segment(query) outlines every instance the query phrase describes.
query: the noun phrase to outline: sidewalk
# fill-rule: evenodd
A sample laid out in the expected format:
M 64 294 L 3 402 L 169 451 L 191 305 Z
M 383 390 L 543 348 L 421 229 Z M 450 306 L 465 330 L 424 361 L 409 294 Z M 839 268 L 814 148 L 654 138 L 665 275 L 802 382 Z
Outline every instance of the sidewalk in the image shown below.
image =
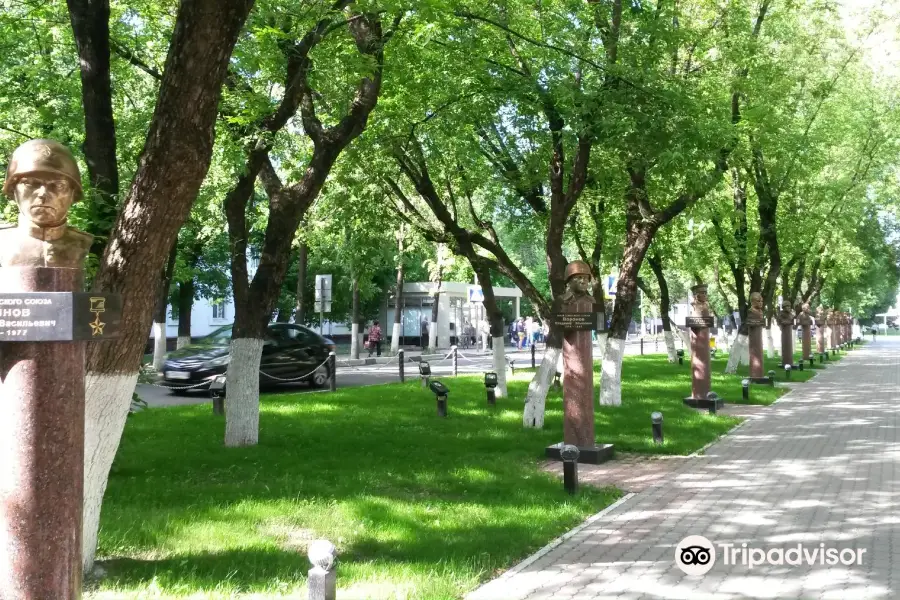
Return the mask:
M 706 456 L 686 462 L 665 478 L 629 496 L 495 580 L 468 595 L 469 600 L 600 599 L 640 599 L 728 600 L 737 598 L 900 599 L 900 387 L 900 340 L 884 339 L 853 352 L 805 384 L 798 386 L 764 413 L 752 419 L 706 452 Z M 828 565 L 757 565 L 725 563 L 721 544 L 733 544 L 739 552 L 743 544 L 767 552 L 775 548 L 791 549 L 802 543 L 808 552 L 822 548 L 853 549 L 861 563 Z M 717 550 L 713 566 L 705 575 L 685 575 L 675 563 L 676 544 L 689 535 L 706 536 Z

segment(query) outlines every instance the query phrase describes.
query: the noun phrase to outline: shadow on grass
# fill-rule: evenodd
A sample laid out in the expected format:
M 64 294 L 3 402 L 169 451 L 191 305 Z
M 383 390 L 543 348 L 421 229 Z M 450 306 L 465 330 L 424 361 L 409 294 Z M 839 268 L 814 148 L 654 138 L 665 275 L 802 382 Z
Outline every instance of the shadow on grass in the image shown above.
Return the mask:
M 175 598 L 203 590 L 223 598 L 244 592 L 277 594 L 301 584 L 308 566 L 304 552 L 309 540 L 323 537 L 336 542 L 342 555 L 341 585 L 368 585 L 375 581 L 414 590 L 408 597 L 457 597 L 613 501 L 619 492 L 585 487 L 577 497 L 566 496 L 558 479 L 540 469 L 544 448 L 562 438 L 562 401 L 559 389 L 548 395 L 544 430 L 522 429 L 522 404 L 531 375 L 521 372 L 509 381 L 510 395 L 489 408 L 480 376 L 443 378 L 450 390 L 448 419 L 437 418 L 434 395 L 414 382 L 340 390 L 335 393 L 265 396 L 261 399 L 260 444 L 250 448 L 222 448 L 224 419 L 212 415 L 208 406 L 176 407 L 132 414 L 113 468 L 103 510 L 100 550 L 110 575 L 98 584 L 101 591 L 138 592 L 152 588 Z M 689 370 L 667 363 L 664 356 L 628 357 L 624 365 L 622 406 L 596 409 L 597 441 L 615 443 L 618 450 L 685 455 L 716 439 L 740 421 L 733 417 L 705 415 L 682 405 L 690 386 Z M 666 444 L 653 445 L 649 414 L 657 409 L 665 414 Z

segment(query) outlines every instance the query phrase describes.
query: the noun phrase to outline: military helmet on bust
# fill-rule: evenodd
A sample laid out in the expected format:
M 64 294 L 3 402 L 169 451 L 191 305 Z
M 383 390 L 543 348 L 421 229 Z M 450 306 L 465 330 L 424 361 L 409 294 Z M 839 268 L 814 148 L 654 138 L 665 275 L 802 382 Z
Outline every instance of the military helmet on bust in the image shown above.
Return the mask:
M 576 260 L 569 263 L 566 268 L 565 275 L 566 282 L 572 277 L 576 275 L 584 275 L 590 277 L 592 276 L 590 266 L 585 262 L 580 260 Z
M 79 200 L 82 196 L 81 174 L 77 164 L 72 154 L 68 148 L 55 140 L 45 139 L 34 139 L 26 142 L 19 146 L 13 153 L 9 163 L 2 193 L 12 198 L 16 181 L 22 176 L 40 173 L 56 175 L 65 178 L 73 185 L 75 192 L 75 201 Z

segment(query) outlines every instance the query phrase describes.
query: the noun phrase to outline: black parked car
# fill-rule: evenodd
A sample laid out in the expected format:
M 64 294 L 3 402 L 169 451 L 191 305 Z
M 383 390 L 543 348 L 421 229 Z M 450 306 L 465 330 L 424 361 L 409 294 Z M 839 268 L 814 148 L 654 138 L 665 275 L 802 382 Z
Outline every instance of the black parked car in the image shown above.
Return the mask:
M 274 378 L 290 379 L 309 374 L 303 381 L 309 382 L 311 386 L 320 387 L 328 383 L 331 373 L 328 365 L 323 363 L 335 348 L 335 343 L 304 326 L 283 323 L 269 324 L 263 350 L 260 368 L 260 387 L 283 383 Z M 229 359 L 229 347 L 232 335 L 232 325 L 227 325 L 202 338 L 196 343 L 169 354 L 163 369 L 163 384 L 171 388 L 172 393 L 208 390 L 213 378 L 226 372 Z M 189 390 L 180 390 L 174 388 L 202 384 Z

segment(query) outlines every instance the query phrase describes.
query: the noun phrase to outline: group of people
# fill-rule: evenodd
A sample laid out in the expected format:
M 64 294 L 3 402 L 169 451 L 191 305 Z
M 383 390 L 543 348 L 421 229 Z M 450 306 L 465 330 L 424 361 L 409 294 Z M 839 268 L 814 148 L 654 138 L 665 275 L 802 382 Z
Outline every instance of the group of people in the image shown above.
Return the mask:
M 543 323 L 539 320 L 530 316 L 523 318 L 521 317 L 511 322 L 509 329 L 510 343 L 514 345 L 520 350 L 528 348 L 533 345 L 544 341 L 549 331 L 549 327 L 547 323 Z

